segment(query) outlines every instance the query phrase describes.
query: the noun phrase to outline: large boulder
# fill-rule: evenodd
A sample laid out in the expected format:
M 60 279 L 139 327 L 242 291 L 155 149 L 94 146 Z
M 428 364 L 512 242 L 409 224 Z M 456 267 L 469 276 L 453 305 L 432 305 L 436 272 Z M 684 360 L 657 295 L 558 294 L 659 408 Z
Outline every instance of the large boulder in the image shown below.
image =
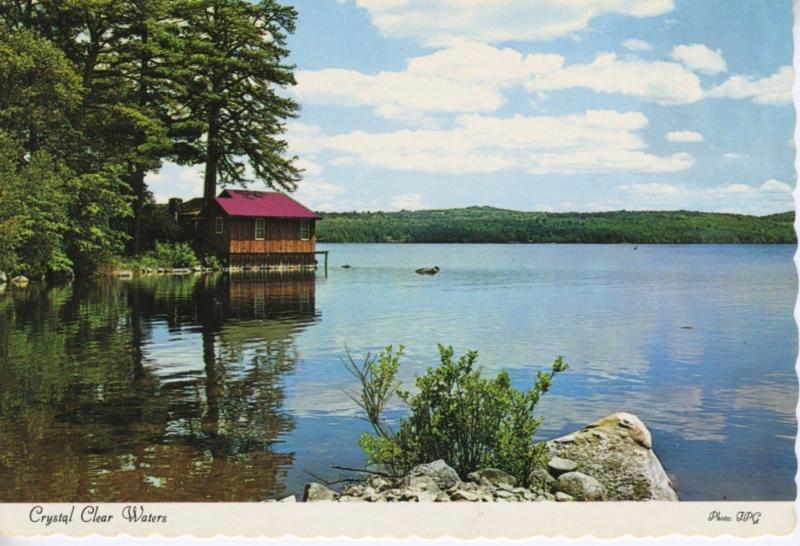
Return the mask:
M 19 275 L 11 279 L 11 284 L 18 287 L 26 287 L 29 283 L 29 279 L 23 275 Z
M 6 283 L 8 279 L 6 274 L 4 271 L 0 271 L 0 284 L 4 284 Z
M 412 468 L 406 476 L 406 480 L 420 476 L 427 476 L 433 478 L 440 488 L 445 489 L 457 484 L 461 481 L 459 475 L 453 468 L 449 466 L 442 460 L 437 460 L 429 463 L 418 465 Z
M 638 417 L 630 413 L 620 412 L 605 417 L 569 435 L 545 443 L 549 457 L 558 457 L 574 461 L 585 475 L 591 476 L 601 483 L 605 491 L 605 499 L 613 501 L 643 500 L 677 501 L 678 497 L 665 471 L 652 449 L 652 438 L 650 432 Z M 563 488 L 561 481 L 565 476 L 577 472 L 570 472 L 559 477 L 558 489 L 573 494 Z

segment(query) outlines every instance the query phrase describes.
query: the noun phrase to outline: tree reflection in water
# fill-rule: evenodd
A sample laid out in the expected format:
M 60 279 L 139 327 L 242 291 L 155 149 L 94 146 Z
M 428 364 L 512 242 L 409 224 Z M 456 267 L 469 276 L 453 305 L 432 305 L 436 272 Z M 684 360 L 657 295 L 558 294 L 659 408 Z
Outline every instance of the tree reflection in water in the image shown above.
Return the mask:
M 105 282 L 8 291 L 0 301 L 0 501 L 249 501 L 282 496 L 286 474 L 294 455 L 280 450 L 280 442 L 295 426 L 284 409 L 283 378 L 292 373 L 299 358 L 294 339 L 299 332 L 317 320 L 314 276 L 247 274 L 231 276 L 148 277 L 132 282 Z

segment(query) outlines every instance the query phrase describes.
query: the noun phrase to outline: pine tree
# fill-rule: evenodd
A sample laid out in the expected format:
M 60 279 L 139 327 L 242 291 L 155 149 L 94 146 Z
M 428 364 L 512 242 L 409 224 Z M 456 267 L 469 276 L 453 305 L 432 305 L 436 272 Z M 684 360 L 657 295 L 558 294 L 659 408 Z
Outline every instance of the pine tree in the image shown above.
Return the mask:
M 215 194 L 218 183 L 246 184 L 253 177 L 264 182 L 268 187 L 293 191 L 299 178 L 299 170 L 294 164 L 295 157 L 288 157 L 287 142 L 279 137 L 285 131 L 285 120 L 295 116 L 299 108 L 296 102 L 280 94 L 280 89 L 294 84 L 293 67 L 285 64 L 287 34 L 294 32 L 297 13 L 292 7 L 283 6 L 272 0 L 253 2 L 242 0 L 178 0 L 175 13 L 183 21 L 181 25 L 187 81 L 186 103 L 191 110 L 194 118 L 203 120 L 205 136 L 197 152 L 205 161 L 204 200 L 208 204 Z M 248 163 L 253 173 L 248 173 Z

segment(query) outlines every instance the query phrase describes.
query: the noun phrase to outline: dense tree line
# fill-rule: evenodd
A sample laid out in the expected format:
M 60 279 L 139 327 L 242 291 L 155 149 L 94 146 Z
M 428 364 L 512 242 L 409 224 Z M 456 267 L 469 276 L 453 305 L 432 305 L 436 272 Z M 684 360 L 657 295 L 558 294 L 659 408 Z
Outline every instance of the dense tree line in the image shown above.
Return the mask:
M 328 242 L 462 243 L 795 243 L 794 212 L 789 212 L 760 217 L 744 215 L 682 211 L 624 211 L 593 213 L 562 213 L 522 212 L 485 207 L 471 207 L 462 209 L 389 212 L 341 213 L 325 213 L 317 228 L 318 241 Z
M 146 185 L 146 174 L 157 170 L 164 161 L 205 165 L 204 197 L 211 200 L 219 184 L 259 180 L 276 189 L 293 190 L 300 175 L 281 138 L 285 120 L 297 114 L 298 104 L 280 94 L 279 88 L 294 84 L 293 67 L 285 64 L 287 35 L 294 31 L 296 10 L 271 0 L 0 0 L 0 234 L 0 270 L 36 276 L 58 271 L 91 270 L 109 256 L 126 250 L 135 253 L 152 241 L 147 236 L 164 229 L 164 219 Z

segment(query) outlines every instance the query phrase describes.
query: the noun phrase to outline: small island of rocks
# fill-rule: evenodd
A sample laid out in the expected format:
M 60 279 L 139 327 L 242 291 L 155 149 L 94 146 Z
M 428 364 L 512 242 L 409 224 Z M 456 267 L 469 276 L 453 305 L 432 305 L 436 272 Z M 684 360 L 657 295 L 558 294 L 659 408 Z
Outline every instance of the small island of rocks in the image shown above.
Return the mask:
M 315 481 L 306 485 L 303 497 L 304 502 L 330 501 L 343 502 L 438 502 L 601 501 L 678 501 L 677 493 L 652 448 L 651 434 L 642 421 L 633 414 L 621 412 L 604 417 L 577 431 L 544 443 L 549 462 L 531 473 L 529 487 L 519 487 L 514 477 L 499 469 L 487 468 L 470 473 L 463 479 L 442 460 L 416 466 L 403 477 L 393 478 L 375 475 L 337 491 Z M 282 502 L 297 501 L 293 495 Z

